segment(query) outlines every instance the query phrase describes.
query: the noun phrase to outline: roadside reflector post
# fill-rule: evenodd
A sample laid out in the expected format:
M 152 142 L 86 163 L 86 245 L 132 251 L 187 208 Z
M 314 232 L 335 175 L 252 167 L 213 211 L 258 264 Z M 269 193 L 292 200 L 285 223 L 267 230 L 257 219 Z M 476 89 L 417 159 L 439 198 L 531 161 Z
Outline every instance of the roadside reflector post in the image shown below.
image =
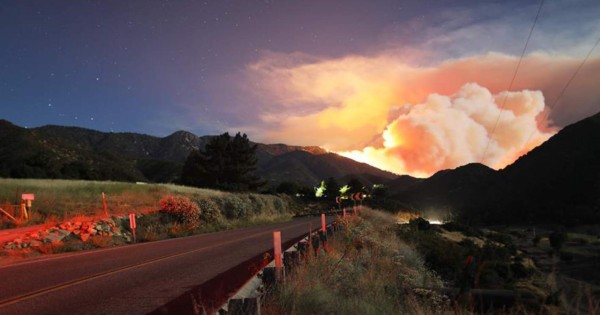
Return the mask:
M 274 231 L 273 233 L 274 249 L 275 267 L 277 268 L 281 268 L 283 267 L 282 262 L 282 257 L 281 236 L 281 232 L 279 231 Z
M 276 279 L 279 280 L 282 278 L 283 272 L 282 251 L 281 240 L 281 232 L 279 231 L 274 231 L 273 233 L 274 251 L 274 258 L 276 273 Z
M 104 214 L 107 218 L 108 217 L 107 206 L 106 197 L 104 192 L 102 192 L 102 198 Z
M 323 245 L 324 250 L 327 251 L 327 234 L 326 219 L 325 214 L 321 214 L 321 226 L 320 239 Z
M 135 234 L 136 226 L 136 218 L 135 213 L 130 213 L 129 216 L 130 223 L 130 227 L 132 231 L 133 242 L 135 243 L 136 241 L 136 232 Z
M 347 218 L 346 217 L 346 209 L 344 206 L 343 211 L 343 219 Z
M 319 255 L 318 254 L 320 243 L 320 239 L 319 235 L 317 235 L 312 238 L 312 248 L 313 246 L 315 256 Z

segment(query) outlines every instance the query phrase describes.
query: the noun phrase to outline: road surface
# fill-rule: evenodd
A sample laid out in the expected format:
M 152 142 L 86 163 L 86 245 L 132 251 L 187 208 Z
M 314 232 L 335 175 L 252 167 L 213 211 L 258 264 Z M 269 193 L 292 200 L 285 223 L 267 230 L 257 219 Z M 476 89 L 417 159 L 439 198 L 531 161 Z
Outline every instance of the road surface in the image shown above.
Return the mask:
M 13 265 L 0 267 L 0 314 L 145 314 L 180 296 L 193 287 L 197 286 L 247 260 L 272 248 L 272 231 L 281 230 L 283 242 L 307 234 L 310 225 L 314 230 L 320 226 L 320 217 L 296 218 L 289 222 L 235 230 L 99 250 L 51 256 L 42 259 L 20 262 Z M 328 223 L 335 219 L 328 216 Z

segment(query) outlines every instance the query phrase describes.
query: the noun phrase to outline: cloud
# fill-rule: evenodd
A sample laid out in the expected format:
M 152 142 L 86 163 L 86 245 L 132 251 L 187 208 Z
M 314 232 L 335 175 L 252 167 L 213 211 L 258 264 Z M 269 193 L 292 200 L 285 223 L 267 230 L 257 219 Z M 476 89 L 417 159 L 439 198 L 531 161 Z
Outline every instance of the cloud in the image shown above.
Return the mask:
M 301 55 L 269 54 L 248 68 L 248 75 L 262 101 L 260 123 L 241 127 L 252 131 L 262 141 L 325 146 L 328 150 L 343 152 L 356 159 L 399 173 L 427 176 L 438 170 L 480 161 L 486 151 L 485 164 L 495 168 L 500 168 L 512 162 L 519 156 L 548 138 L 555 129 L 593 114 L 599 110 L 600 96 L 594 82 L 600 82 L 600 57 L 591 58 L 557 103 L 559 93 L 581 62 L 580 58 L 538 53 L 528 55 L 523 59 L 511 91 L 506 93 L 519 57 L 495 53 L 449 60 L 430 66 L 412 65 L 390 52 L 374 56 L 350 56 L 334 59 L 318 59 Z M 504 109 L 496 127 L 500 109 Z
M 483 160 L 484 155 L 486 164 L 496 168 L 502 167 L 511 162 L 527 148 L 535 147 L 550 137 L 554 132 L 539 130 L 536 118 L 544 109 L 544 99 L 542 93 L 537 91 L 504 92 L 493 96 L 489 90 L 474 83 L 467 83 L 451 96 L 435 94 L 429 95 L 424 103 L 404 106 L 399 110 L 396 118 L 387 126 L 382 135 L 384 140 L 383 147 L 378 148 L 370 146 L 361 150 L 340 153 L 348 157 L 369 163 L 375 166 L 402 174 L 408 174 L 421 177 L 430 175 L 439 170 L 453 168 L 471 162 Z M 507 127 L 493 132 L 497 122 Z M 506 100 L 505 112 L 500 115 L 500 105 Z

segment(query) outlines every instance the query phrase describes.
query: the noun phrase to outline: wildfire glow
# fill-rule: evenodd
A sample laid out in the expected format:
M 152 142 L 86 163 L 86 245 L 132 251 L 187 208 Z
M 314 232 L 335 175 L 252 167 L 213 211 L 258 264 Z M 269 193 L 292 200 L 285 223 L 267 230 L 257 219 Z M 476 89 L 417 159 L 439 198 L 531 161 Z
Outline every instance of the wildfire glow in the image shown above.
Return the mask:
M 453 168 L 472 162 L 480 162 L 497 169 L 506 166 L 553 135 L 557 129 L 547 117 L 547 100 L 555 100 L 565 79 L 577 67 L 579 60 L 565 57 L 534 54 L 523 58 L 518 78 L 509 92 L 505 91 L 515 70 L 516 57 L 497 54 L 490 54 L 446 61 L 431 67 L 412 66 L 393 56 L 385 54 L 373 57 L 350 56 L 345 58 L 324 60 L 303 60 L 301 56 L 272 54 L 267 56 L 249 69 L 255 81 L 260 83 L 260 96 L 274 106 L 264 108 L 263 120 L 272 123 L 273 128 L 257 131 L 264 142 L 284 142 L 305 145 L 319 145 L 342 155 L 392 172 L 426 178 L 439 170 Z M 562 97 L 572 105 L 567 113 L 587 112 L 595 113 L 589 102 L 597 93 L 591 79 L 573 84 L 570 93 Z M 589 76 L 600 78 L 600 57 L 588 62 Z
M 398 115 L 386 128 L 383 133 L 383 146 L 379 148 L 369 146 L 361 150 L 339 152 L 341 155 L 371 164 L 377 167 L 399 173 L 421 177 L 428 176 L 441 169 L 454 168 L 469 162 L 478 161 L 484 157 L 488 165 L 497 168 L 503 167 L 515 160 L 527 148 L 535 147 L 550 137 L 554 133 L 539 131 L 536 118 L 544 108 L 544 99 L 541 92 L 527 91 L 504 93 L 493 95 L 486 89 L 476 84 L 467 84 L 452 96 L 430 95 L 424 103 L 404 107 L 398 111 Z M 498 116 L 503 127 L 498 129 L 493 133 Z M 505 103 L 504 111 L 500 113 L 499 101 Z

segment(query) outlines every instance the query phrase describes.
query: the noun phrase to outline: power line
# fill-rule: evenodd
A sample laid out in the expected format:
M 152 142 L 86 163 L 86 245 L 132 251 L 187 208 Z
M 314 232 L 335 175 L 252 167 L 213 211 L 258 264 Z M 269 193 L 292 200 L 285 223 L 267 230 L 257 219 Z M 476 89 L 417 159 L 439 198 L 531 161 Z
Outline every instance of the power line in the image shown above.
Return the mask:
M 564 94 L 567 89 L 571 84 L 572 82 L 591 55 L 600 42 L 600 36 L 585 57 L 571 76 L 552 104 L 549 108 L 550 110 L 545 111 L 543 115 L 544 115 L 542 121 L 546 120 L 551 110 L 557 109 L 558 102 Z M 530 134 L 525 143 L 525 146 L 530 141 L 535 131 L 534 129 Z
M 508 96 L 508 92 L 511 90 L 523 59 L 524 55 L 526 51 L 534 29 L 536 25 L 545 0 L 541 0 L 540 4 L 533 23 L 531 27 L 526 41 L 513 75 L 506 93 L 503 99 L 503 101 L 500 107 L 500 111 L 498 115 L 493 128 L 490 134 L 483 154 L 480 161 L 483 164 L 493 136 L 498 126 L 500 118 Z

